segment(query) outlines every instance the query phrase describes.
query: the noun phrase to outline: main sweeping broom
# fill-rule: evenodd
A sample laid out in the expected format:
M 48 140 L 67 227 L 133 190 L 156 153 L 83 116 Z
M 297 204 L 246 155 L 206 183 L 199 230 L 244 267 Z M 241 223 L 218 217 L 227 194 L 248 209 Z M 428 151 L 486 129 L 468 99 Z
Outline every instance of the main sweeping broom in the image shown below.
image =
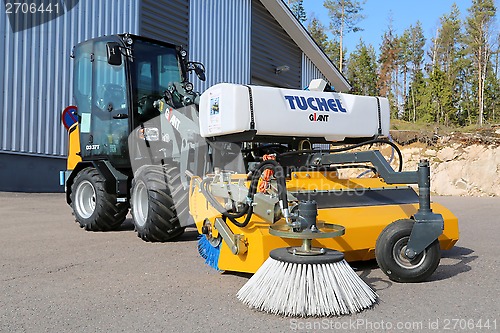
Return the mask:
M 238 299 L 252 308 L 277 315 L 301 317 L 318 316 L 337 316 L 355 313 L 371 307 L 376 303 L 378 296 L 354 271 L 345 260 L 341 252 L 330 250 L 325 250 L 322 256 L 303 256 L 290 253 L 287 248 L 280 248 L 271 251 L 270 256 L 261 267 L 237 293 Z
M 378 296 L 356 273 L 344 259 L 343 253 L 334 250 L 311 247 L 312 239 L 335 237 L 343 235 L 345 230 L 342 226 L 330 224 L 321 224 L 316 222 L 317 206 L 315 202 L 303 202 L 298 205 L 298 216 L 302 222 L 302 227 L 291 228 L 287 225 L 279 224 L 271 226 L 270 233 L 278 237 L 302 239 L 302 247 L 277 248 L 271 251 L 270 256 L 258 270 L 237 293 L 237 298 L 250 307 L 254 309 L 278 315 L 300 317 L 322 317 L 346 315 L 359 312 L 372 306 L 377 302 Z M 209 239 L 202 234 L 198 241 L 198 251 L 208 265 L 219 271 L 218 260 L 220 253 L 220 239 Z
M 237 293 L 237 298 L 251 308 L 278 315 L 299 317 L 320 316 L 320 317 L 345 315 L 355 313 L 371 307 L 377 302 L 378 295 L 360 278 L 344 259 L 343 253 L 329 249 L 315 248 L 311 246 L 312 239 L 320 238 L 335 237 L 344 233 L 343 227 L 329 224 L 330 228 L 337 228 L 336 231 L 320 232 L 316 223 L 317 209 L 316 202 L 308 202 L 299 203 L 298 214 L 301 221 L 306 227 L 299 231 L 286 225 L 279 225 L 270 227 L 270 233 L 285 238 L 295 238 L 304 239 L 301 247 L 278 248 L 270 252 L 270 256 L 259 269 Z

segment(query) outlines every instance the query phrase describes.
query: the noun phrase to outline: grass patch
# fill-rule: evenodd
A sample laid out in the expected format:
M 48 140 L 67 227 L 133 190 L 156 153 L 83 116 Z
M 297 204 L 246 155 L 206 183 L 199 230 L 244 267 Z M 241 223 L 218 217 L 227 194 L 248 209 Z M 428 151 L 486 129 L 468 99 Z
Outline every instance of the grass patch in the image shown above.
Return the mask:
M 472 133 L 477 132 L 486 131 L 499 128 L 500 124 L 486 124 L 481 127 L 476 124 L 465 126 L 446 126 L 441 124 L 437 124 L 421 122 L 410 122 L 398 119 L 391 119 L 391 130 L 408 131 L 416 131 L 429 132 L 443 134 L 454 132 L 463 133 Z

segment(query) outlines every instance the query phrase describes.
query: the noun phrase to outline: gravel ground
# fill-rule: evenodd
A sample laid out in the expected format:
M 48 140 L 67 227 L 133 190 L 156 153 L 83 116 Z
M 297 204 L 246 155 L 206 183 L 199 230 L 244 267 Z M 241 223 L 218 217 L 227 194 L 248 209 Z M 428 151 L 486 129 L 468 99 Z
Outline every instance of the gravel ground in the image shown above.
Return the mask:
M 454 249 L 444 252 L 441 264 L 429 282 L 414 284 L 399 284 L 391 282 L 373 262 L 355 265 L 363 279 L 375 289 L 380 297 L 380 303 L 370 310 L 352 316 L 329 319 L 291 319 L 278 317 L 250 310 L 236 299 L 235 294 L 248 279 L 250 275 L 238 274 L 219 274 L 205 265 L 196 251 L 196 229 L 189 229 L 178 242 L 155 244 L 143 242 L 134 233 L 132 223 L 129 218 L 119 232 L 86 232 L 73 223 L 70 209 L 65 203 L 64 194 L 30 194 L 0 193 L 0 332 L 285 332 L 338 331 L 373 332 L 433 332 L 462 331 L 479 332 L 500 330 L 499 273 L 500 233 L 498 224 L 500 213 L 500 198 L 438 197 L 433 199 L 449 208 L 460 218 L 461 238 Z

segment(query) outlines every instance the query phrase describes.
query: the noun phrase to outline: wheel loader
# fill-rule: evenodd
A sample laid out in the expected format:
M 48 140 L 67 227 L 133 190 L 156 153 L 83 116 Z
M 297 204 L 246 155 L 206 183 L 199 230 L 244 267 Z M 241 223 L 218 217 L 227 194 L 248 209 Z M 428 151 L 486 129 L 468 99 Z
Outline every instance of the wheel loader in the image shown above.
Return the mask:
M 211 87 L 201 95 L 193 91 L 193 84 L 188 81 L 188 74 L 193 71 L 200 80 L 206 79 L 202 63 L 188 61 L 186 52 L 181 47 L 130 34 L 121 34 L 92 39 L 74 47 L 74 97 L 78 112 L 78 123 L 69 129 L 69 153 L 65 179 L 66 199 L 81 227 L 92 232 L 118 229 L 130 209 L 138 236 L 147 242 L 169 241 L 181 235 L 187 226 L 195 225 L 200 235 L 199 252 L 216 270 L 254 273 L 269 256 L 271 250 L 281 247 L 306 255 L 320 255 L 326 248 L 342 251 L 348 261 L 376 259 L 383 271 L 394 281 L 415 282 L 427 279 L 438 267 L 441 249 L 451 249 L 458 240 L 458 220 L 448 209 L 430 200 L 430 164 L 423 159 L 416 171 L 402 171 L 402 158 L 397 146 L 389 140 L 389 104 L 386 98 L 338 93 L 323 80 L 313 80 L 307 90 L 301 90 L 222 83 Z M 375 147 L 386 146 L 399 156 L 398 162 L 390 161 Z M 395 172 L 392 165 L 400 165 Z

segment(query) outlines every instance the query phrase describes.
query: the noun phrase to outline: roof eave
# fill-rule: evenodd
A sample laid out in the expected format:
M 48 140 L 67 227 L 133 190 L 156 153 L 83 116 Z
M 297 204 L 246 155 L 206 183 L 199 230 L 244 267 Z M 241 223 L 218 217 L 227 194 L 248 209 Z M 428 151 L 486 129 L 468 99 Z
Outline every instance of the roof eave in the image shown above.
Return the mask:
M 309 34 L 304 27 L 293 15 L 283 2 L 282 0 L 260 0 L 260 1 L 289 35 L 302 51 L 314 64 L 334 87 L 336 91 L 347 92 L 351 90 L 351 86 L 347 80 L 319 47 Z

